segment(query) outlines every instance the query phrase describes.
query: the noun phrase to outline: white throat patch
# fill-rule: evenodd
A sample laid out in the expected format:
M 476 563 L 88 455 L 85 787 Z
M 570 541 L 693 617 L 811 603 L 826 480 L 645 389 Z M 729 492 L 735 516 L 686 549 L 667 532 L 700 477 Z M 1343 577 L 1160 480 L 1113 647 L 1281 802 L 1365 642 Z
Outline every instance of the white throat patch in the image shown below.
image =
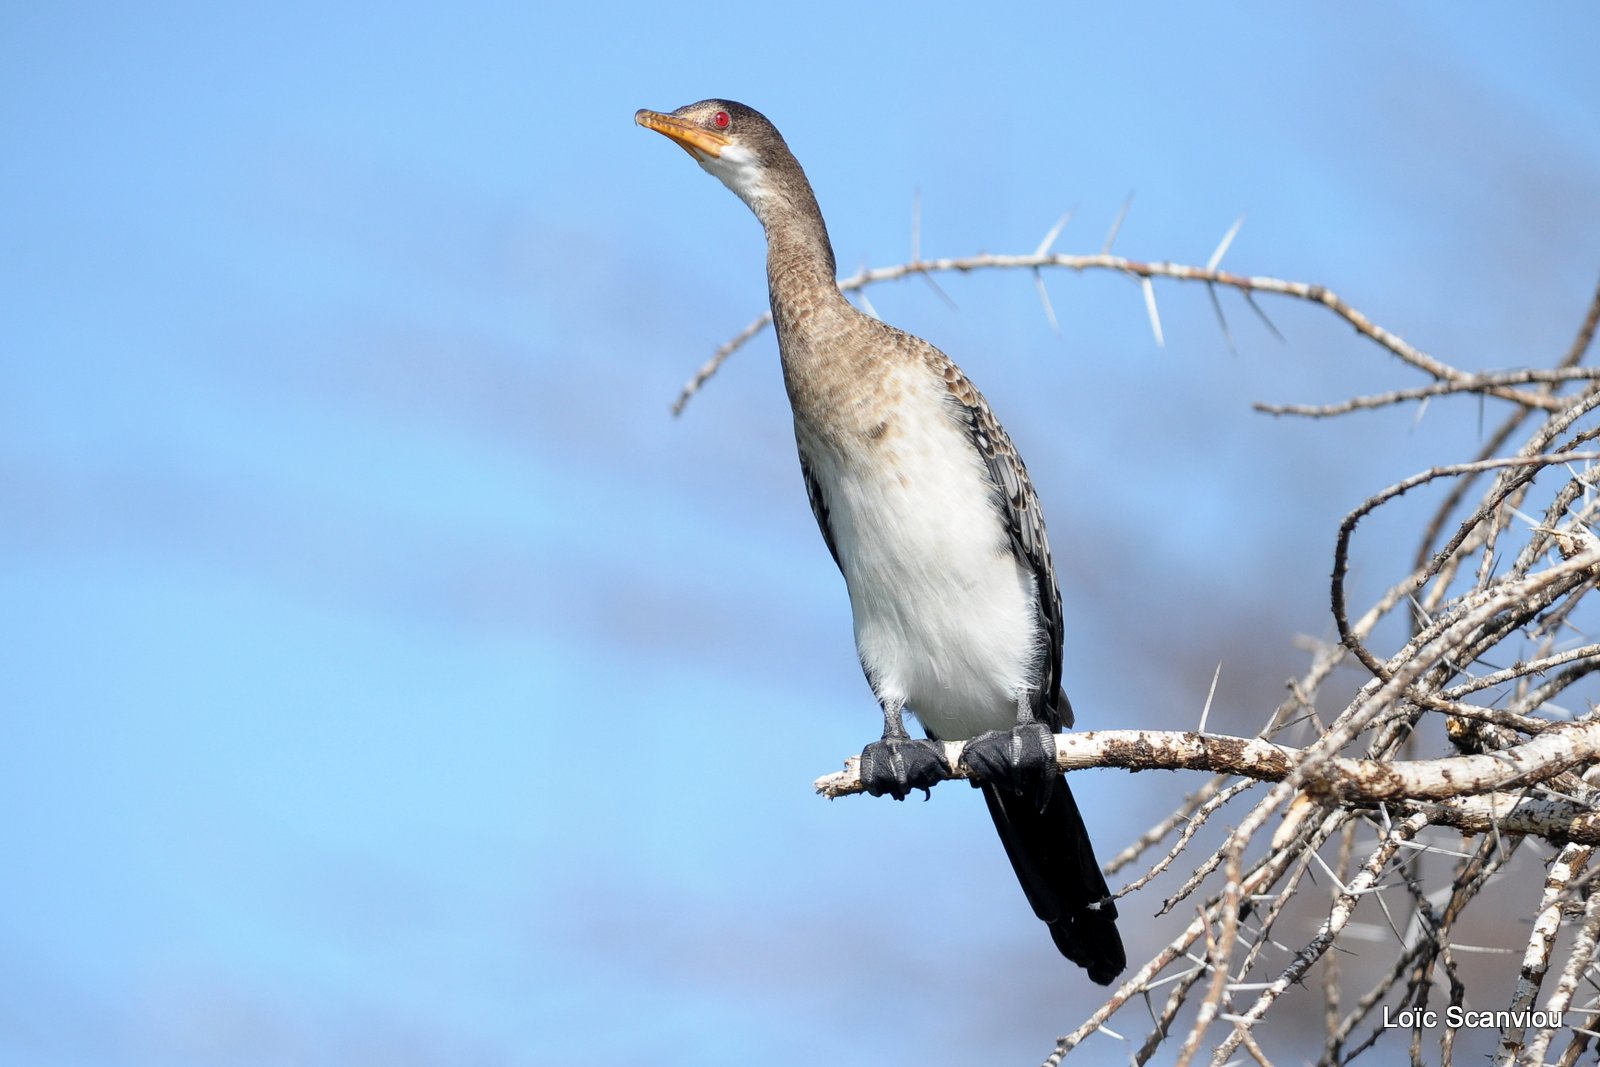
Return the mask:
M 702 167 L 721 181 L 754 211 L 758 217 L 764 217 L 763 206 L 770 196 L 770 191 L 764 180 L 760 159 L 749 149 L 739 145 L 730 144 L 724 147 L 719 158 L 697 157 Z

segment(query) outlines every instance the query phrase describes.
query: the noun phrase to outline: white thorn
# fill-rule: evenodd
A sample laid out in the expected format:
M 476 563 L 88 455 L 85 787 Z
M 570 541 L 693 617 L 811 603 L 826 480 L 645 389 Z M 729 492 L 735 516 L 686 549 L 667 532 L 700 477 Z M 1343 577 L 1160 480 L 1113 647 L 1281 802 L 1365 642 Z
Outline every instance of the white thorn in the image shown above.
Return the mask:
M 1048 251 L 1074 213 L 1075 209 L 1067 212 L 1061 217 L 1047 233 L 1033 254 L 1035 258 L 1044 256 Z
M 1206 284 L 1208 295 L 1219 322 L 1220 328 L 1230 353 L 1237 355 L 1237 350 L 1231 335 L 1231 331 L 1229 327 L 1219 299 L 1217 295 L 1215 283 L 1208 280 Z
M 857 296 L 861 303 L 863 310 L 872 317 L 881 321 L 881 317 L 877 312 L 864 291 L 858 291 Z
M 1430 402 L 1432 398 L 1425 396 L 1418 405 L 1413 420 L 1412 427 L 1414 429 L 1419 426 L 1428 408 Z
M 1334 884 L 1339 887 L 1341 894 L 1350 894 L 1349 888 L 1335 873 L 1315 849 L 1309 849 L 1309 855 L 1324 871 Z M 1365 891 L 1372 892 L 1372 888 Z
M 1242 213 L 1226 233 L 1208 261 L 1206 268 L 1209 271 L 1215 270 L 1242 226 L 1245 217 Z
M 1215 670 L 1196 733 L 1204 734 L 1208 718 L 1212 705 L 1219 679 L 1222 663 L 1220 660 Z
M 1102 255 L 1109 255 L 1116 238 L 1131 206 L 1133 195 L 1131 192 L 1124 201 L 1108 233 L 1101 252 Z
M 1157 347 L 1164 348 L 1164 338 L 1156 302 L 1156 297 L 1151 279 L 1147 276 L 1141 279 L 1145 301 Z
M 1513 515 L 1526 523 L 1532 529 L 1537 530 L 1542 528 L 1542 524 L 1532 517 L 1514 507 L 1508 507 L 1508 509 Z
M 1059 335 L 1061 330 L 1050 300 L 1042 273 L 1036 267 L 1033 272 L 1037 289 L 1047 318 L 1053 330 Z

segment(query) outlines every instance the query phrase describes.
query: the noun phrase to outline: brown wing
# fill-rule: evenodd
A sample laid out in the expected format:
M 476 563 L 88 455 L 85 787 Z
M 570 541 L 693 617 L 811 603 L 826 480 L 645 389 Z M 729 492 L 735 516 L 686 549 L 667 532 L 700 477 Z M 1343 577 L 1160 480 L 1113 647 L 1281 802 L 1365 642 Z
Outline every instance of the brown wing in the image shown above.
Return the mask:
M 972 441 L 985 461 L 993 483 L 994 496 L 1016 554 L 1036 578 L 1037 610 L 1045 641 L 1045 658 L 1033 708 L 1036 717 L 1056 731 L 1073 725 L 1073 712 L 1061 689 L 1063 628 L 1061 598 L 1055 575 L 1041 507 L 1021 457 L 982 395 L 946 356 L 929 346 L 929 360 L 942 375 L 952 400 L 958 407 Z
M 826 545 L 836 565 L 842 570 L 834 537 L 830 526 L 828 506 L 823 496 L 818 480 L 808 467 L 804 451 L 800 449 L 799 456 L 801 473 L 805 484 L 809 502 Z

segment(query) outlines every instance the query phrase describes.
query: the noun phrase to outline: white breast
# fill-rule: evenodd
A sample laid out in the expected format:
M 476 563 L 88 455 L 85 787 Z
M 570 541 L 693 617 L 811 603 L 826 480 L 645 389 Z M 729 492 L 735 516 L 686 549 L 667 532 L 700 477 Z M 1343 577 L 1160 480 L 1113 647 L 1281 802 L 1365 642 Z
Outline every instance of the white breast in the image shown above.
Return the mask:
M 882 700 L 902 699 L 936 737 L 956 741 L 1015 724 L 1018 695 L 1036 684 L 1044 652 L 1036 608 L 1034 577 L 1016 559 L 992 494 L 986 468 L 938 381 L 909 373 L 883 435 L 874 440 L 827 441 L 799 426 L 800 442 L 829 507 L 829 523 L 851 598 L 856 641 L 862 664 Z

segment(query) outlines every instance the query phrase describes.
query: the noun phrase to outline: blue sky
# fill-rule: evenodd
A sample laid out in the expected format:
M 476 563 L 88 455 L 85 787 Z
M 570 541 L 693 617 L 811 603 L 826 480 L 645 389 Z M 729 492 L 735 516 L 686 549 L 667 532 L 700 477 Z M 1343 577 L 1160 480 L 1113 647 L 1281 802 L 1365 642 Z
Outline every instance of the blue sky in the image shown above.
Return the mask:
M 844 590 L 806 512 L 771 336 L 759 338 L 675 421 L 667 408 L 684 378 L 765 305 L 759 228 L 741 204 L 631 114 L 719 94 L 773 117 L 813 177 L 844 272 L 905 258 L 916 197 L 925 254 L 1028 250 L 1070 208 L 1061 250 L 1092 252 L 1131 191 L 1120 252 L 1202 264 L 1235 217 L 1247 215 L 1228 266 L 1328 285 L 1421 347 L 1468 368 L 1551 363 L 1568 343 L 1600 269 L 1600 95 L 1594 7 L 1352 4 L 1317 14 L 1275 5 L 808 6 L 803 14 L 714 4 L 655 6 L 12 5 L 0 18 L 0 503 L 0 856 L 0 1065 L 803 1063 L 829 1056 L 923 1063 L 1032 1062 L 1097 1002 L 1029 914 L 974 796 L 943 788 L 928 805 L 814 799 L 808 783 L 876 735 L 880 719 L 853 658 Z M 1371 490 L 1475 449 L 1476 413 L 1448 405 L 1310 425 L 1252 414 L 1251 400 L 1333 400 L 1417 381 L 1315 309 L 1268 302 L 1283 344 L 1233 300 L 1231 354 L 1202 291 L 1160 286 L 1167 347 L 1153 345 L 1137 287 L 1111 276 L 1051 275 L 1057 337 L 1024 275 L 943 278 L 954 308 L 914 280 L 871 293 L 880 315 L 941 345 L 980 382 L 1025 453 L 1046 506 L 1068 606 L 1067 685 L 1083 726 L 1191 726 L 1221 661 L 1216 729 L 1254 731 L 1303 660 L 1293 635 L 1329 633 L 1325 591 L 1334 522 Z M 1103 854 L 1115 852 L 1195 783 L 1105 771 L 1074 780 Z M 1356 569 L 1358 594 L 1382 586 L 1405 526 L 1379 519 Z M 1170 938 L 1153 894 L 1126 902 L 1134 955 Z

